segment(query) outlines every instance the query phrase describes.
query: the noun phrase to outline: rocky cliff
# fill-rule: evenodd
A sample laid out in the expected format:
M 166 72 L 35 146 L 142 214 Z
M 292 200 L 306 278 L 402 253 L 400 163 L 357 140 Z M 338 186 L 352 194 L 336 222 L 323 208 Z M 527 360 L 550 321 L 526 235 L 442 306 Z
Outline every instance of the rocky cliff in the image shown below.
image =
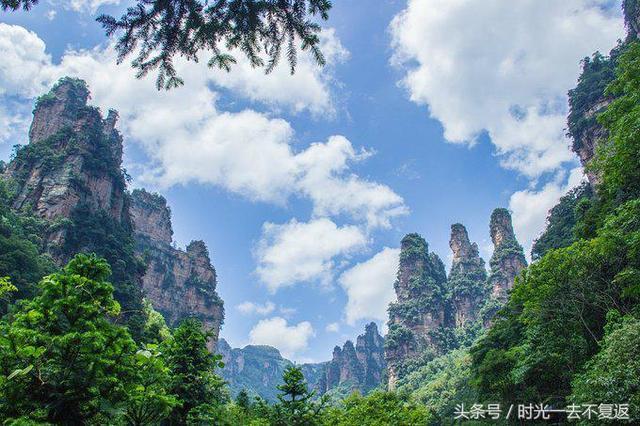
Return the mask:
M 398 301 L 389 305 L 389 329 L 385 343 L 385 356 L 387 364 L 389 387 L 393 388 L 398 377 L 402 375 L 407 363 L 428 351 L 439 351 L 442 343 L 440 337 L 448 322 L 448 304 L 446 284 L 446 273 L 441 259 L 434 253 L 430 253 L 427 242 L 418 234 L 409 234 L 402 239 L 398 274 L 394 287 Z
M 208 250 L 203 241 L 192 241 L 185 251 L 172 247 L 172 236 L 171 213 L 164 198 L 158 194 L 154 194 L 136 188 L 131 195 L 131 213 L 135 235 L 137 254 L 145 261 L 146 271 L 142 279 L 142 285 L 145 295 L 152 303 L 155 309 L 162 313 L 169 326 L 174 326 L 184 317 L 196 317 L 202 321 L 205 327 L 213 332 L 213 338 L 209 343 L 211 350 L 215 345 L 224 316 L 223 303 L 216 291 L 217 281 L 216 272 L 210 261 Z
M 82 80 L 66 78 L 59 81 L 50 92 L 37 100 L 29 133 L 29 145 L 19 148 L 4 174 L 15 182 L 14 208 L 21 211 L 31 211 L 43 218 L 61 224 L 80 210 L 93 214 L 105 214 L 109 219 L 130 228 L 130 218 L 128 212 L 125 176 L 121 171 L 122 155 L 122 137 L 115 128 L 117 113 L 111 110 L 104 120 L 98 108 L 86 105 L 90 94 L 86 85 Z M 64 247 L 69 226 L 52 227 L 46 239 L 46 249 L 61 262 L 67 261 L 70 254 Z
M 615 70 L 617 59 L 629 43 L 638 39 L 640 24 L 640 7 L 637 0 L 624 0 L 623 5 L 623 10 L 627 32 L 626 40 L 610 51 L 609 57 L 596 52 L 591 58 L 585 58 L 582 63 L 582 72 L 579 77 L 577 86 L 569 92 L 569 98 L 570 112 L 568 118 L 568 125 L 569 135 L 572 139 L 572 149 L 578 156 L 585 169 L 589 182 L 593 185 L 597 185 L 601 180 L 596 172 L 588 166 L 596 153 L 597 147 L 607 139 L 607 132 L 597 121 L 597 115 L 605 109 L 611 102 L 613 98 L 605 94 L 606 88 L 615 77 Z
M 380 385 L 386 368 L 384 357 L 384 342 L 374 322 L 366 326 L 364 334 L 357 336 L 355 345 L 349 340 L 341 347 L 336 345 L 331 362 L 307 363 L 299 365 L 309 386 L 318 396 L 326 394 L 332 397 L 339 397 L 348 395 L 355 391 L 365 394 Z M 282 384 L 282 372 L 294 362 L 283 357 L 276 348 L 264 345 L 248 345 L 243 348 L 231 348 L 223 338 L 218 341 L 217 352 L 222 355 L 225 366 L 222 370 L 222 377 L 227 381 L 234 396 L 243 389 L 254 395 L 259 396 L 269 401 L 277 401 L 278 385 Z
M 122 137 L 116 129 L 117 113 L 111 110 L 105 119 L 96 107 L 88 106 L 89 91 L 84 81 L 63 77 L 49 93 L 38 98 L 34 110 L 34 117 L 29 133 L 29 144 L 17 149 L 3 176 L 9 181 L 13 189 L 12 207 L 18 212 L 35 216 L 47 224 L 41 239 L 41 250 L 49 254 L 58 265 L 63 265 L 78 252 L 94 252 L 106 259 L 111 265 L 115 296 L 122 306 L 125 318 L 134 337 L 139 337 L 144 323 L 141 284 L 144 266 L 134 253 L 135 247 L 129 210 L 129 199 L 126 189 L 126 175 L 122 169 Z
M 511 216 L 508 210 L 503 208 L 497 208 L 492 212 L 490 223 L 490 234 L 494 247 L 494 251 L 490 261 L 490 272 L 488 280 L 492 298 L 496 299 L 502 303 L 506 301 L 509 292 L 512 288 L 516 277 L 527 265 L 522 246 L 517 241 L 513 229 Z
M 12 209 L 36 216 L 46 224 L 42 237 L 42 251 L 50 254 L 59 266 L 79 252 L 95 252 L 110 262 L 116 297 L 121 304 L 134 337 L 138 337 L 145 319 L 142 301 L 144 291 L 156 309 L 160 310 L 170 325 L 187 316 L 198 316 L 217 335 L 223 316 L 222 303 L 215 291 L 216 276 L 203 242 L 192 242 L 185 252 L 172 248 L 170 213 L 163 198 L 142 191 L 127 192 L 127 174 L 122 168 L 123 140 L 116 128 L 117 114 L 112 109 L 104 119 L 98 108 L 86 104 L 91 94 L 83 80 L 63 78 L 48 93 L 37 99 L 29 135 L 29 144 L 18 149 L 3 174 L 13 188 Z
M 318 382 L 317 388 L 320 394 L 330 393 L 342 395 L 349 394 L 356 390 L 363 394 L 379 386 L 387 366 L 384 357 L 384 339 L 378 332 L 376 324 L 372 322 L 366 326 L 364 334 L 358 336 L 355 345 L 349 339 L 342 347 L 338 346 L 334 348 L 332 360 L 327 363 Z
M 259 396 L 269 401 L 275 401 L 278 391 L 276 387 L 282 383 L 282 376 L 284 369 L 293 363 L 282 357 L 279 351 L 271 346 L 255 345 L 249 345 L 242 348 L 231 348 L 224 339 L 219 339 L 217 350 L 226 366 L 221 371 L 222 376 L 229 384 L 230 390 L 233 396 L 244 389 L 254 396 Z
M 509 212 L 505 209 L 495 209 L 491 217 L 490 231 L 495 247 L 495 251 L 490 263 L 492 273 L 487 277 L 484 260 L 480 257 L 477 244 L 470 241 L 466 228 L 460 223 L 451 225 L 450 247 L 452 251 L 452 261 L 450 273 L 446 276 L 443 265 L 437 255 L 430 253 L 426 241 L 417 234 L 409 234 L 403 238 L 397 279 L 394 285 L 398 301 L 389 305 L 389 332 L 385 338 L 385 356 L 387 363 L 388 387 L 393 389 L 399 379 L 429 361 L 454 349 L 471 345 L 506 299 L 508 292 L 513 286 L 515 278 L 526 265 L 524 254 L 515 237 Z
M 485 284 L 487 277 L 484 260 L 480 257 L 477 244 L 470 242 L 466 228 L 460 223 L 451 226 L 450 247 L 453 255 L 452 264 L 447 286 L 450 290 L 451 296 L 453 323 L 454 327 L 462 328 L 471 324 L 479 318 L 481 308 L 487 297 Z

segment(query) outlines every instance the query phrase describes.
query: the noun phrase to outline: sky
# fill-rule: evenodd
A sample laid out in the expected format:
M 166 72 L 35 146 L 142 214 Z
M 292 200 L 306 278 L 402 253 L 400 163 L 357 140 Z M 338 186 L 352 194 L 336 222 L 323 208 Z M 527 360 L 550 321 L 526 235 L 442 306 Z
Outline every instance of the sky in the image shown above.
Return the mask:
M 225 302 L 226 316 L 221 334 L 234 348 L 250 344 L 270 344 L 297 363 L 329 360 L 334 346 L 363 333 L 366 322 L 374 321 L 383 329 L 396 275 L 400 241 L 406 233 L 419 232 L 448 265 L 451 257 L 448 245 L 451 223 L 463 222 L 487 262 L 492 252 L 488 223 L 491 211 L 498 206 L 511 209 L 516 234 L 528 254 L 533 240 L 544 229 L 546 214 L 559 198 L 584 178 L 566 135 L 567 91 L 576 85 L 581 59 L 597 51 L 608 52 L 624 33 L 619 1 L 599 0 L 336 0 L 328 21 L 322 22 L 321 45 L 328 63 L 320 68 L 303 52 L 294 76 L 283 66 L 268 75 L 251 67 L 241 56 L 231 73 L 206 68 L 206 61 L 176 63 L 186 85 L 168 92 L 156 90 L 153 77 L 137 80 L 127 62 L 117 66 L 112 42 L 94 20 L 101 12 L 117 15 L 132 3 L 126 0 L 43 0 L 29 12 L 0 12 L 0 156 L 7 161 L 14 144 L 25 144 L 34 100 L 64 75 L 85 78 L 92 93 L 91 104 L 120 111 L 119 128 L 125 139 L 124 165 L 133 178 L 132 187 L 144 187 L 165 195 L 172 210 L 174 239 L 181 248 L 194 239 L 205 240 L 218 275 L 218 291 Z

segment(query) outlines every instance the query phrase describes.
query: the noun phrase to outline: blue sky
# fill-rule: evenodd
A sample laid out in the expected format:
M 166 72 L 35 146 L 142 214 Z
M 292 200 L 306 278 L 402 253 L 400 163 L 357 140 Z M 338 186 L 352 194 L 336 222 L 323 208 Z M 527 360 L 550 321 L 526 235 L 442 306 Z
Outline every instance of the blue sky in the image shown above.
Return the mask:
M 120 110 L 119 126 L 125 137 L 125 164 L 135 183 L 165 195 L 173 212 L 174 239 L 181 247 L 193 239 L 203 239 L 209 247 L 227 312 L 222 334 L 234 346 L 260 342 L 277 346 L 285 355 L 300 361 L 329 359 L 333 346 L 359 334 L 368 320 L 384 324 L 384 306 L 392 297 L 399 242 L 407 232 L 420 232 L 447 264 L 450 224 L 463 222 L 487 261 L 491 253 L 487 222 L 492 209 L 501 205 L 512 210 L 516 232 L 527 249 L 543 227 L 547 210 L 582 177 L 565 135 L 566 91 L 576 83 L 580 59 L 597 50 L 607 52 L 623 34 L 619 3 L 605 0 L 530 1 L 364 0 L 336 2 L 321 37 L 329 64 L 320 70 L 304 55 L 295 77 L 282 69 L 267 77 L 242 62 L 230 75 L 207 69 L 204 64 L 178 64 L 186 85 L 169 93 L 156 93 L 153 79 L 136 81 L 127 65 L 116 66 L 109 42 L 92 18 L 98 13 L 119 13 L 128 2 L 115 0 L 77 0 L 66 2 L 42 0 L 30 13 L 1 13 L 0 19 L 0 90 L 0 154 L 6 160 L 14 143 L 24 143 L 33 100 L 63 74 L 87 79 L 96 105 Z

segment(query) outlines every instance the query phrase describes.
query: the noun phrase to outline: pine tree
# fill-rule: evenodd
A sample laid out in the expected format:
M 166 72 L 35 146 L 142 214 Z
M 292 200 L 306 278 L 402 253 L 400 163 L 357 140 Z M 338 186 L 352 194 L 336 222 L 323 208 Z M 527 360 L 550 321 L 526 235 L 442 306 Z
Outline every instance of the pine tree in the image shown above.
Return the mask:
M 181 405 L 175 408 L 171 416 L 172 424 L 185 424 L 189 419 L 198 424 L 198 418 L 214 416 L 217 411 L 227 400 L 224 388 L 224 382 L 215 372 L 215 368 L 222 366 L 221 357 L 210 353 L 206 346 L 210 333 L 203 331 L 202 323 L 196 319 L 191 318 L 182 321 L 174 332 L 173 339 L 166 343 L 166 352 L 167 364 L 171 371 L 172 379 L 171 393 L 176 396 Z
M 137 377 L 135 366 L 131 362 L 136 351 L 135 343 L 125 328 L 115 324 L 109 318 L 119 315 L 120 305 L 113 299 L 113 286 L 106 280 L 110 273 L 109 265 L 103 259 L 81 254 L 72 259 L 61 272 L 45 277 L 39 284 L 40 295 L 17 306 L 0 325 L 0 419 L 17 418 L 27 415 L 31 418 L 61 424 L 84 424 L 101 419 L 117 407 L 126 404 L 128 397 L 127 391 Z
M 315 395 L 315 391 L 309 391 L 308 387 L 303 374 L 301 368 L 297 366 L 288 366 L 283 373 L 283 384 L 277 387 L 281 392 L 278 396 L 279 403 L 275 407 L 275 423 L 284 426 L 311 425 L 320 424 L 323 409 L 326 401 L 322 399 L 316 403 L 312 400 Z

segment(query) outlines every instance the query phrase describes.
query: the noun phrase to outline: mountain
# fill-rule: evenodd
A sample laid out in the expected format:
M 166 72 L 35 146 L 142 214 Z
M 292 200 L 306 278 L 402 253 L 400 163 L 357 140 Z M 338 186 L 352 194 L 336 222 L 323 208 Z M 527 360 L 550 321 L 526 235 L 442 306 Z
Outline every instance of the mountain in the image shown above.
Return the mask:
M 375 322 L 370 322 L 365 328 L 365 333 L 357 337 L 355 347 L 352 341 L 347 340 L 342 347 L 336 346 L 333 352 L 332 360 L 325 365 L 316 387 L 320 394 L 330 393 L 337 396 L 344 396 L 356 391 L 365 394 L 380 385 L 386 369 L 386 362 L 384 358 L 384 338 L 379 334 Z
M 152 301 L 153 307 L 163 315 L 169 326 L 175 326 L 184 317 L 196 317 L 201 320 L 206 328 L 212 331 L 213 337 L 209 342 L 210 350 L 214 347 L 224 316 L 223 303 L 216 291 L 217 283 L 216 271 L 211 264 L 208 250 L 204 242 L 199 240 L 193 241 L 186 247 L 186 251 L 172 247 L 172 236 L 171 211 L 162 195 L 150 193 L 142 189 L 136 189 L 131 194 L 131 213 L 136 244 L 136 254 L 145 260 L 146 271 L 142 279 L 142 287 L 147 298 Z
M 443 262 L 435 253 L 430 252 L 427 242 L 419 234 L 409 234 L 402 239 L 398 275 L 394 286 L 398 301 L 389 305 L 389 328 L 385 344 L 385 356 L 388 367 L 388 387 L 393 389 L 396 381 L 406 367 L 406 362 L 419 356 L 427 350 L 440 350 L 439 331 L 445 327 L 447 314 L 446 274 Z
M 428 243 L 418 234 L 409 234 L 402 239 L 398 275 L 394 286 L 398 300 L 389 306 L 389 332 L 385 339 L 385 356 L 387 364 L 388 388 L 395 389 L 398 380 L 437 357 L 444 355 L 455 349 L 471 345 L 479 335 L 483 328 L 489 325 L 496 311 L 504 304 L 517 276 L 527 264 L 522 248 L 516 240 L 508 210 L 499 208 L 494 210 L 491 216 L 490 233 L 495 248 L 490 262 L 491 270 L 487 277 L 484 260 L 480 257 L 477 244 L 470 242 L 466 228 L 460 223 L 451 225 L 450 247 L 452 251 L 452 267 L 447 277 L 441 258 L 429 251 Z
M 470 242 L 466 228 L 461 223 L 451 225 L 450 247 L 453 255 L 451 268 L 448 278 L 448 284 L 451 294 L 451 305 L 454 326 L 460 328 L 473 323 L 479 318 L 481 309 L 486 297 L 486 288 L 485 284 L 487 277 L 484 260 L 480 257 L 477 244 Z
M 42 222 L 39 251 L 50 256 L 55 264 L 62 266 L 77 252 L 93 252 L 105 258 L 111 266 L 116 299 L 120 302 L 132 335 L 138 338 L 145 320 L 142 299 L 146 297 L 163 314 L 170 325 L 174 325 L 182 318 L 195 316 L 201 318 L 214 335 L 210 345 L 214 346 L 223 318 L 223 304 L 216 292 L 216 275 L 203 242 L 192 242 L 185 252 L 172 247 L 170 213 L 165 200 L 159 195 L 140 190 L 130 193 L 127 189 L 128 176 L 122 166 L 123 138 L 116 128 L 118 113 L 111 109 L 104 118 L 98 108 L 87 104 L 90 94 L 86 83 L 80 79 L 63 78 L 46 94 L 37 99 L 29 132 L 29 144 L 18 148 L 3 173 L 3 178 L 11 188 L 10 207 L 15 213 Z
M 331 361 L 316 363 L 306 363 L 300 365 L 307 382 L 317 395 L 327 394 L 334 396 L 349 394 L 356 390 L 364 394 L 380 385 L 386 367 L 383 354 L 384 341 L 378 332 L 377 326 L 372 322 L 365 327 L 365 333 L 357 337 L 355 346 L 349 339 L 342 347 L 336 346 Z M 227 381 L 234 397 L 244 388 L 251 394 L 259 396 L 269 401 L 275 401 L 278 393 L 277 386 L 282 383 L 282 374 L 286 368 L 295 363 L 283 357 L 276 348 L 264 345 L 248 345 L 242 348 L 232 348 L 224 339 L 220 339 L 217 350 L 222 356 L 225 366 L 221 371 L 222 377 Z

